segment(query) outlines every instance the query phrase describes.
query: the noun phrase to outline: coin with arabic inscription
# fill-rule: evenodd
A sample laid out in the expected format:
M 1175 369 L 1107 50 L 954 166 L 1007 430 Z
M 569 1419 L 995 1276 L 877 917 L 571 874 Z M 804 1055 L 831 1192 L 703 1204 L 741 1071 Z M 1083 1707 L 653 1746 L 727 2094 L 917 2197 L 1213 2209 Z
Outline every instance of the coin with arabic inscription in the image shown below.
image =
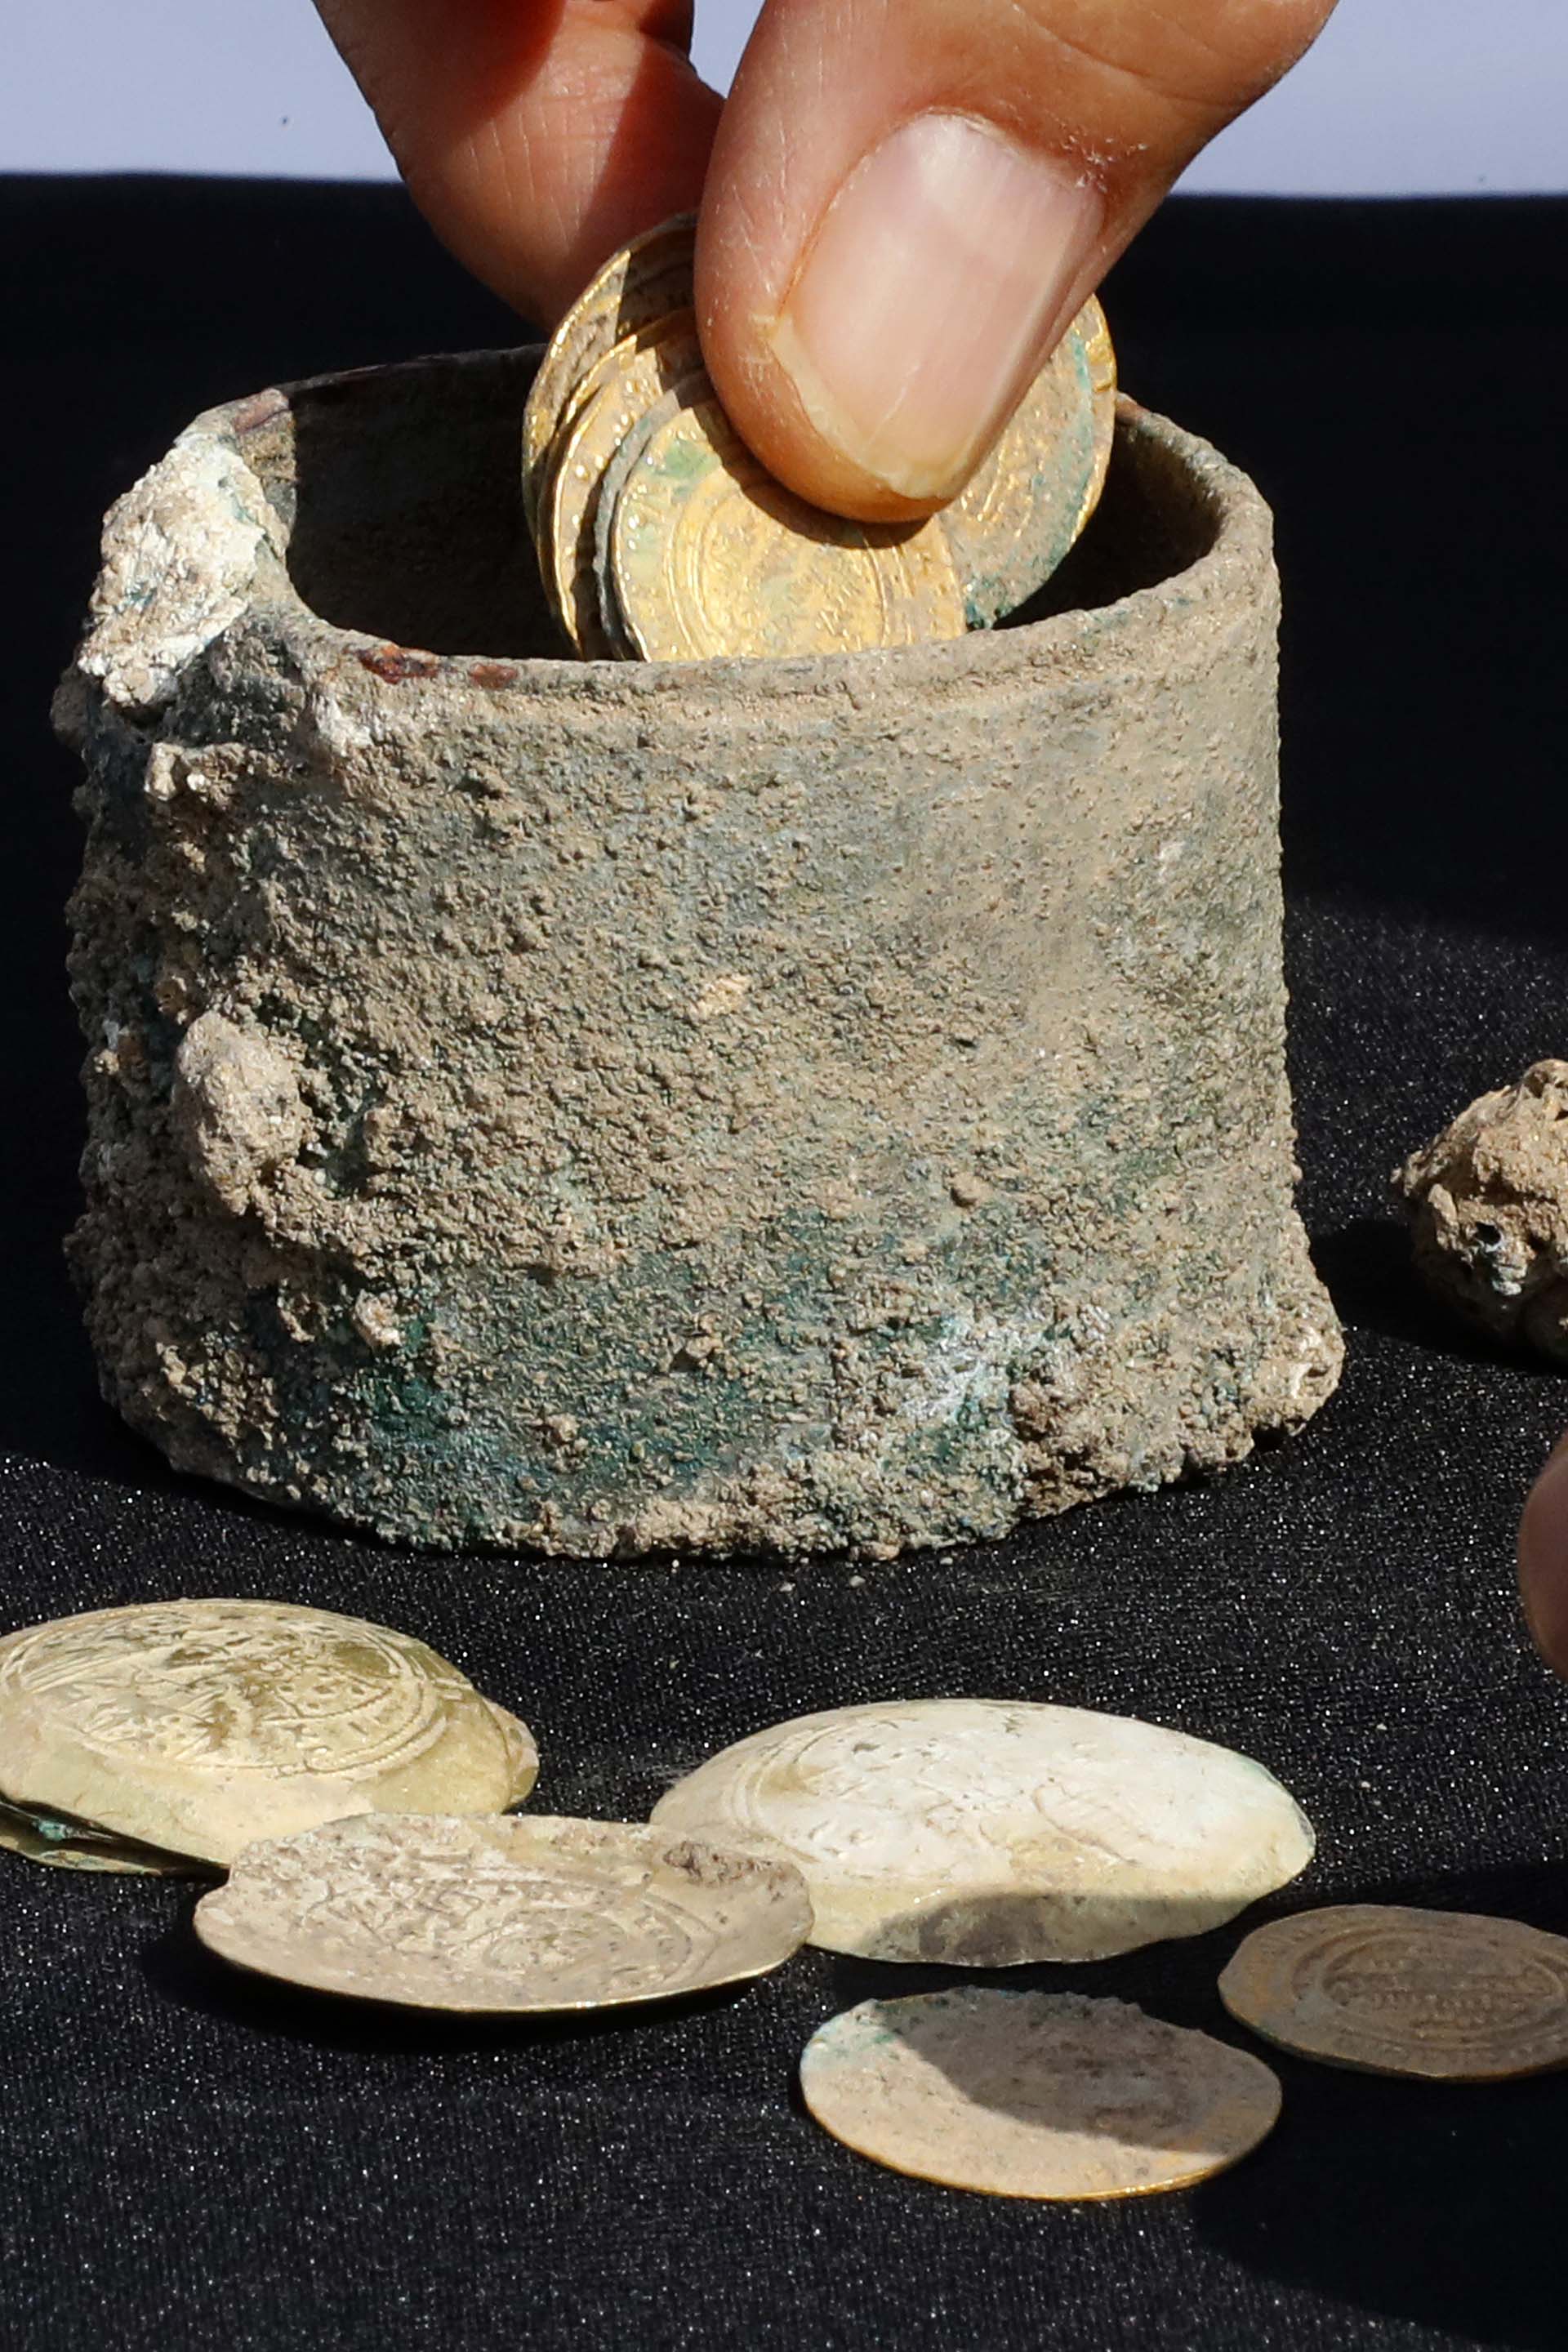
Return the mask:
M 610 540 L 614 591 L 626 632 L 644 659 L 679 661 L 727 656 L 778 657 L 910 645 L 963 635 L 963 599 L 944 537 L 932 522 L 911 529 L 856 523 L 813 508 L 784 488 L 743 446 L 716 400 L 668 394 L 656 410 L 648 436 L 615 503 Z
M 1244 1940 L 1220 1979 L 1220 1995 L 1231 2014 L 1265 2038 L 1295 2053 L 1358 2071 L 1458 2081 L 1501 2080 L 1568 2065 L 1568 1940 L 1510 1920 L 1459 1913 L 1378 1906 L 1343 1906 L 1297 1914 L 1258 1928 Z
M 222 1864 L 254 1837 L 282 1834 L 359 1811 L 499 1811 L 516 1801 L 531 1769 L 517 1729 L 507 1728 L 462 1674 L 419 1641 L 374 1623 L 289 1604 L 233 1601 L 177 1601 L 98 1612 L 23 1630 L 0 1641 L 0 1791 L 16 1809 L 76 1819 L 167 1853 Z
M 701 374 L 701 355 L 689 310 L 662 322 L 658 332 L 641 346 L 617 345 L 590 371 L 570 422 L 552 446 L 536 531 L 542 573 L 552 609 L 574 645 L 588 658 L 612 657 L 617 649 L 607 629 L 595 560 L 595 522 L 605 472 L 622 444 L 664 394 Z
M 667 1999 L 760 1975 L 780 1965 L 801 1944 L 811 1920 L 805 1884 L 795 1870 L 635 1825 L 521 1815 L 487 1819 L 371 1815 L 247 1848 L 237 1859 L 226 1884 L 196 1906 L 195 1930 L 208 1947 L 241 1967 L 311 1989 L 429 2009 L 500 2012 L 579 2010 Z
M 537 368 L 525 407 L 522 429 L 522 474 L 524 502 L 531 528 L 534 526 L 552 445 L 589 370 L 614 348 L 690 304 L 695 216 L 682 215 L 643 234 L 609 257 L 561 320 Z
M 1114 437 L 1117 383 L 1114 352 L 1101 307 L 1092 297 L 1074 320 L 976 475 L 938 518 L 964 589 L 966 618 L 971 627 L 984 627 L 1020 605 L 1057 570 L 1090 520 L 1103 489 Z
M 1171 2025 L 1120 2000 L 1026 1990 L 963 1988 L 900 1999 L 866 2001 L 827 2021 L 808 2042 L 799 2067 L 803 2096 L 815 2119 L 844 2144 L 889 2168 L 938 2183 L 994 2195 L 1051 2200 L 1104 2200 L 1157 2193 L 1200 2182 L 1237 2161 L 1267 2137 L 1281 2109 L 1279 2083 L 1264 2063 L 1201 2032 Z
M 673 1786 L 653 1810 L 657 1825 L 795 1862 L 810 1885 L 818 1945 L 880 1959 L 996 1967 L 1036 1961 L 1094 1959 L 1213 1927 L 1296 1875 L 1312 1855 L 1312 1831 L 1292 1798 L 1259 1763 L 1179 1732 L 1083 1709 L 1016 1702 L 940 1699 L 843 1707 L 767 1728 L 727 1748 Z

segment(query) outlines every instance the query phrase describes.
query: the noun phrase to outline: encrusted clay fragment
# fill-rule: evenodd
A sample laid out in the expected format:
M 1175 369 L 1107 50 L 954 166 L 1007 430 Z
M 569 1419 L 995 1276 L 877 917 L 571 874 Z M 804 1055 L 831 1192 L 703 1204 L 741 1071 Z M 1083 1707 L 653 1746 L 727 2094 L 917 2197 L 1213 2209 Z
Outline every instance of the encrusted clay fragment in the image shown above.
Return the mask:
M 1542 1060 L 1532 1066 L 1517 1084 L 1481 1096 L 1394 1173 L 1394 1190 L 1411 1222 L 1415 1265 L 1435 1295 L 1466 1320 L 1499 1339 L 1529 1347 L 1568 1366 L 1568 1060 Z

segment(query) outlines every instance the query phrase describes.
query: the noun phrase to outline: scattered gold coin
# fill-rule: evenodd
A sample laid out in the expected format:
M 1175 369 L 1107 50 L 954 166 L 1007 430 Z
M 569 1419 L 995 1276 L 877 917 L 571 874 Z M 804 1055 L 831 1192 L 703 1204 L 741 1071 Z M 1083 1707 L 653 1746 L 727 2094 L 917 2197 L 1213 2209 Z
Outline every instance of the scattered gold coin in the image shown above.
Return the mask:
M 722 1751 L 668 1790 L 652 1812 L 658 1826 L 795 1862 L 811 1887 L 816 1944 L 880 1959 L 994 1967 L 1044 1960 L 1089 1960 L 1211 1928 L 1299 1874 L 1313 1852 L 1312 1830 L 1289 1793 L 1256 1761 L 1177 1732 L 1077 1708 L 1020 1703 L 943 1699 L 838 1708 L 761 1731 Z
M 811 1922 L 805 1886 L 795 1871 L 628 1824 L 521 1816 L 493 1818 L 363 1815 L 294 1836 L 252 1845 L 237 1857 L 228 1881 L 196 1906 L 195 1931 L 211 1948 L 239 1966 L 304 1987 L 429 2009 L 501 2012 L 577 2010 L 668 1998 L 753 1977 L 777 1967 L 802 1943 Z
M 682 660 L 729 656 L 797 656 L 927 642 L 989 625 L 1023 602 L 1055 570 L 1093 512 L 1106 475 L 1117 410 L 1114 353 L 1098 301 L 1086 303 L 973 482 L 942 514 L 919 526 L 858 526 L 810 506 L 784 489 L 738 438 L 701 365 L 690 305 L 693 224 L 684 219 L 647 234 L 611 259 L 563 319 L 541 363 L 524 413 L 522 461 L 526 508 L 548 599 L 572 645 L 586 656 Z
M 1344 1906 L 1301 1913 L 1263 1926 L 1246 1938 L 1220 1978 L 1220 1994 L 1229 2013 L 1267 2039 L 1291 2052 L 1352 2070 L 1436 2079 L 1479 2081 L 1508 2079 L 1568 2064 L 1568 1940 L 1509 1920 L 1466 1914 L 1377 1906 Z
M 1057 2200 L 1120 2199 L 1180 2188 L 1213 2176 L 1249 2152 L 1273 2128 L 1282 2104 L 1278 2080 L 1261 2062 L 1201 2032 L 1170 2025 L 1119 2000 L 964 1987 L 892 2000 L 868 2000 L 828 2021 L 808 2042 L 799 2068 L 804 2100 L 816 2119 L 847 2146 L 900 2173 L 993 2195 Z
M 205 1874 L 205 1866 L 154 1848 L 142 1847 L 91 1826 L 0 1802 L 0 1848 L 48 1866 L 89 1873 L 184 1876 Z
M 528 1792 L 538 1761 L 526 1728 L 494 1710 L 456 1669 L 417 1640 L 370 1622 L 292 1605 L 230 1601 L 182 1601 L 97 1612 L 26 1629 L 0 1641 L 0 1791 L 23 1814 L 65 1817 L 174 1857 L 223 1865 L 248 1841 L 372 1810 L 499 1812 Z

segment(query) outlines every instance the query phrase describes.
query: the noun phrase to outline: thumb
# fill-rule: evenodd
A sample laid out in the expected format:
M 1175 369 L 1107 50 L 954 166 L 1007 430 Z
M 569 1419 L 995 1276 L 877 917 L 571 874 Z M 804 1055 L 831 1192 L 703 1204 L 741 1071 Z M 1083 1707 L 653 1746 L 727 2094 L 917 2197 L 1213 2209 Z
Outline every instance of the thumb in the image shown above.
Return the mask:
M 1543 1468 L 1528 1499 L 1519 1531 L 1518 1552 L 1521 1595 L 1527 1621 L 1539 1648 L 1559 1674 L 1568 1675 L 1568 1438 L 1563 1438 Z
M 696 291 L 709 370 L 736 425 L 773 471 L 806 498 L 848 515 L 883 519 L 929 512 L 962 488 L 1073 315 L 1192 156 L 1286 69 L 1327 21 L 1330 0 L 767 0 L 719 127 L 700 224 Z

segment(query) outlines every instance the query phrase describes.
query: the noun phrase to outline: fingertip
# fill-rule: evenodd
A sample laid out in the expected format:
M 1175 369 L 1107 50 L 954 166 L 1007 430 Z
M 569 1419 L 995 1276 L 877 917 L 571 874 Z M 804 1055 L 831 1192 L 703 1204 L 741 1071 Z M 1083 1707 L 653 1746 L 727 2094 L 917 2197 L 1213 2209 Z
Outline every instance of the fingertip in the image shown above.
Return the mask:
M 1521 1603 L 1533 1639 L 1547 1662 L 1558 1673 L 1568 1677 L 1568 1441 L 1566 1437 L 1556 1448 L 1535 1483 L 1522 1512 L 1518 1537 L 1518 1567 Z

